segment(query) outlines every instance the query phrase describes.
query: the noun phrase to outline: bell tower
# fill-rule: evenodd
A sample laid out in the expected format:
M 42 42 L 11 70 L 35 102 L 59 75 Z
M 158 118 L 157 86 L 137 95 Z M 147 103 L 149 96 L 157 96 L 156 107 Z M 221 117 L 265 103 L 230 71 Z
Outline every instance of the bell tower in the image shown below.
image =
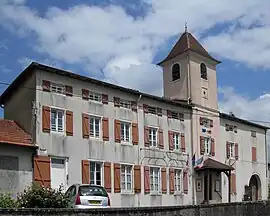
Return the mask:
M 181 36 L 165 59 L 157 64 L 163 68 L 163 83 L 164 97 L 174 100 L 184 101 L 207 108 L 218 110 L 217 88 L 216 67 L 221 62 L 212 57 L 200 43 L 195 38 L 192 34 L 187 31 L 187 27 L 185 27 L 185 32 Z

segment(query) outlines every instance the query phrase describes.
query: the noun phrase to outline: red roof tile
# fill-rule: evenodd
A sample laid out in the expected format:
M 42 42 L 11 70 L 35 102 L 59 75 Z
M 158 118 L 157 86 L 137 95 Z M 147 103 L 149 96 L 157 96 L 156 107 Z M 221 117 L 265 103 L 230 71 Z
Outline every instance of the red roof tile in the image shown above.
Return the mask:
M 35 147 L 36 146 L 32 143 L 32 139 L 31 136 L 22 129 L 15 121 L 11 120 L 4 119 L 0 119 L 0 143 L 4 143 L 11 144 L 27 146 L 31 146 Z

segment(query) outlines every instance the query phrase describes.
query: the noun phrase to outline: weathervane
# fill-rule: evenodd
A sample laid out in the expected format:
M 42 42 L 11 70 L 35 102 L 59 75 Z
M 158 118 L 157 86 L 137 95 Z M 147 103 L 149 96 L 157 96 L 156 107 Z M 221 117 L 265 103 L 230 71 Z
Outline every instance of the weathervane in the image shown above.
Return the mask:
M 187 32 L 187 22 L 185 22 L 185 32 Z

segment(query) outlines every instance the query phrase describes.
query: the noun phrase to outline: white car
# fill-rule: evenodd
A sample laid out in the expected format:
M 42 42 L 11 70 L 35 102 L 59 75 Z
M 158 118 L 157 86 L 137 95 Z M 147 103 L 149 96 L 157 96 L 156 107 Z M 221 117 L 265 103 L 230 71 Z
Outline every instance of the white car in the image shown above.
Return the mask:
M 71 186 L 70 186 L 66 192 L 66 195 L 69 197 L 70 201 L 70 207 L 75 208 L 81 209 L 94 208 L 106 208 L 110 207 L 110 199 L 108 194 L 104 187 L 98 185 L 84 184 L 75 184 Z

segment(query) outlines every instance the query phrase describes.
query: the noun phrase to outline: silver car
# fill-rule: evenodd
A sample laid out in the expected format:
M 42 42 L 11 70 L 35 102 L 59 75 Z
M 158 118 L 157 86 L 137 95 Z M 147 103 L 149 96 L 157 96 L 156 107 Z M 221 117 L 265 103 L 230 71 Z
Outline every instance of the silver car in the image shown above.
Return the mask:
M 108 194 L 104 187 L 96 185 L 84 184 L 75 184 L 71 186 L 70 186 L 66 192 L 66 195 L 69 197 L 70 201 L 70 207 L 75 208 L 83 209 L 92 208 L 106 208 L 110 207 L 110 199 Z

